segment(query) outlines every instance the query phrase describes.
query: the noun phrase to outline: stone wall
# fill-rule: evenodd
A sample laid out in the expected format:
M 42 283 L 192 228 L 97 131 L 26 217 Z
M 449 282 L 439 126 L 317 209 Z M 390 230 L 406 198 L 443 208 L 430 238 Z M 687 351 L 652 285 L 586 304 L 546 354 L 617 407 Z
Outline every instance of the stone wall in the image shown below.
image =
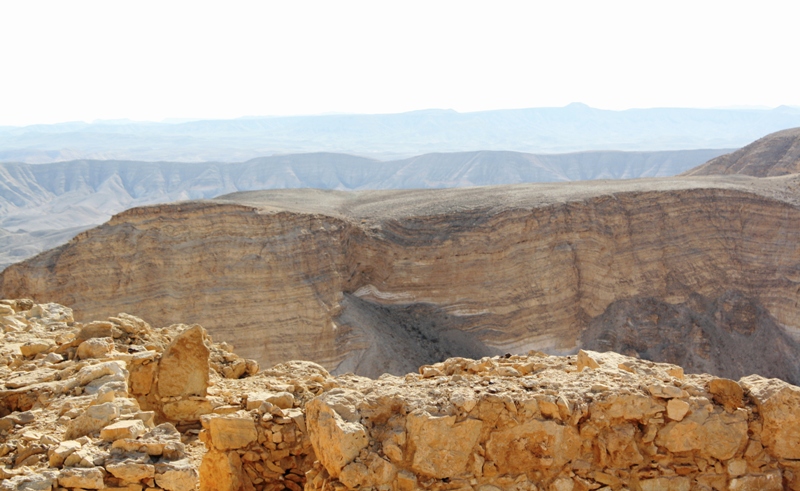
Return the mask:
M 580 352 L 576 357 L 554 357 L 541 354 L 488 358 L 480 360 L 454 359 L 420 369 L 420 374 L 372 380 L 350 375 L 342 376 L 302 407 L 308 432 L 301 431 L 285 417 L 286 427 L 298 437 L 291 447 L 299 454 L 287 465 L 276 465 L 271 435 L 275 435 L 274 419 L 267 424 L 272 406 L 263 403 L 251 411 L 205 421 L 209 451 L 201 468 L 201 483 L 225 483 L 223 490 L 295 489 L 304 482 L 306 491 L 364 489 L 387 490 L 571 491 L 740 490 L 800 490 L 800 389 L 778 380 L 751 376 L 737 382 L 705 375 L 685 375 L 679 367 L 634 359 L 611 353 Z M 216 436 L 221 430 L 248 435 L 234 448 L 223 449 Z

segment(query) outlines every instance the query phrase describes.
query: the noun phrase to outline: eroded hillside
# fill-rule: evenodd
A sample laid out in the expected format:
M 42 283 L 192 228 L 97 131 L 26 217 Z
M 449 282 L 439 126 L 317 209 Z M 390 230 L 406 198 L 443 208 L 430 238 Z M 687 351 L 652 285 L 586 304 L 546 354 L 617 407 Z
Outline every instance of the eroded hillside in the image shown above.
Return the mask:
M 79 160 L 46 164 L 0 163 L 0 269 L 66 242 L 80 231 L 102 224 L 114 214 L 133 207 L 191 199 L 204 199 L 238 191 L 291 188 L 310 188 L 342 190 L 432 188 L 598 179 L 672 176 L 726 152 L 722 150 L 679 150 L 673 151 L 634 152 L 602 151 L 547 155 L 491 151 L 426 154 L 402 160 L 384 161 L 344 154 L 318 153 L 269 156 L 238 163 L 202 162 L 198 163 L 101 160 Z
M 800 128 L 793 128 L 770 134 L 732 153 L 719 156 L 702 165 L 683 174 L 688 176 L 737 174 L 764 177 L 781 176 L 800 172 Z
M 798 285 L 800 278 L 800 230 L 795 177 L 760 179 L 732 177 L 507 186 L 429 191 L 376 191 L 353 193 L 298 190 L 240 193 L 214 200 L 138 208 L 118 215 L 107 224 L 79 235 L 70 243 L 7 269 L 0 278 L 0 289 L 6 297 L 28 296 L 71 305 L 88 317 L 110 316 L 119 311 L 136 311 L 151 323 L 200 322 L 218 339 L 232 342 L 244 355 L 266 365 L 297 358 L 315 361 L 338 373 L 347 371 L 374 376 L 415 370 L 417 366 L 455 356 L 478 356 L 535 349 L 556 353 L 573 352 L 581 346 L 583 331 L 592 326 L 630 323 L 619 302 L 652 299 L 670 304 L 735 295 L 761 313 L 736 329 L 701 321 L 690 336 L 673 336 L 683 350 L 691 352 L 697 369 L 728 374 L 733 358 L 713 351 L 723 345 L 752 347 L 754 357 L 769 356 L 763 362 L 737 367 L 797 381 Z M 646 347 L 626 346 L 627 352 L 657 359 L 664 353 Z M 779 333 L 780 349 L 755 343 L 771 337 L 763 329 Z

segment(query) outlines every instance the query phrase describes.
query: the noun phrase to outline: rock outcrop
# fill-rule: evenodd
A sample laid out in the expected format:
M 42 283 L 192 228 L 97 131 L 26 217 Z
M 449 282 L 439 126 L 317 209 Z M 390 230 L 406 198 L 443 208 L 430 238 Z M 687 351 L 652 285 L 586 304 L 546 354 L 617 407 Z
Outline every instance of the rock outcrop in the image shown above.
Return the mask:
M 773 133 L 768 135 L 732 153 L 723 155 L 712 159 L 706 163 L 682 174 L 686 176 L 738 174 L 759 177 L 769 177 L 800 173 L 800 128 L 793 128 Z
M 29 300 L 2 300 L 0 304 L 0 477 L 0 490 L 101 489 L 140 491 L 145 488 L 172 491 L 191 491 L 197 486 L 199 457 L 191 455 L 178 428 L 198 427 L 201 415 L 225 410 L 228 401 L 218 394 L 207 394 L 211 377 L 221 380 L 227 367 L 248 363 L 222 346 L 213 344 L 200 326 L 176 325 L 156 330 L 137 317 L 124 314 L 105 320 L 82 324 L 74 321 L 72 310 L 57 304 L 35 304 Z M 256 373 L 258 367 L 250 361 L 250 369 L 241 375 Z
M 507 352 L 522 353 L 535 349 L 564 354 L 578 350 L 582 332 L 621 300 L 653 299 L 675 305 L 699 296 L 713 300 L 732 292 L 761 309 L 758 319 L 731 332 L 720 329 L 719 336 L 741 336 L 730 343 L 756 343 L 759 330 L 768 325 L 787 335 L 780 363 L 761 363 L 762 375 L 797 379 L 783 367 L 797 362 L 800 261 L 796 246 L 800 239 L 797 177 L 761 179 L 730 177 L 510 186 L 444 190 L 347 193 L 304 190 L 244 193 L 213 200 L 133 209 L 57 248 L 4 271 L 0 277 L 2 294 L 71 304 L 87 318 L 101 318 L 132 310 L 153 324 L 202 323 L 215 339 L 233 344 L 245 356 L 266 366 L 292 359 L 312 360 L 339 374 L 348 371 L 373 376 L 386 372 L 400 374 L 454 356 L 479 357 Z M 723 374 L 726 358 L 707 359 L 701 370 Z M 700 349 L 685 337 L 680 347 L 689 351 Z M 753 345 L 753 357 L 761 357 L 767 348 Z
M 800 490 L 800 388 L 779 380 L 750 375 L 737 381 L 701 374 L 685 374 L 682 368 L 606 352 L 580 351 L 564 358 L 537 352 L 472 359 L 452 358 L 401 377 L 386 375 L 374 380 L 350 374 L 334 377 L 312 362 L 292 361 L 240 378 L 223 378 L 212 359 L 226 348 L 211 342 L 201 327 L 180 325 L 155 330 L 135 316 L 121 314 L 107 321 L 76 323 L 71 310 L 56 304 L 0 300 L 0 490 L 77 491 L 96 488 L 118 491 L 298 491 L 363 489 L 513 491 Z M 191 389 L 158 400 L 167 404 L 182 396 L 211 408 L 192 421 L 168 421 L 164 410 L 146 411 L 138 401 L 150 402 L 132 389 L 142 377 L 141 353 L 147 353 L 156 374 L 149 386 L 155 391 L 163 377 L 178 376 L 169 358 L 179 345 L 205 362 L 181 369 L 188 380 L 199 381 Z M 77 347 L 110 331 L 115 348 L 97 358 L 77 359 Z

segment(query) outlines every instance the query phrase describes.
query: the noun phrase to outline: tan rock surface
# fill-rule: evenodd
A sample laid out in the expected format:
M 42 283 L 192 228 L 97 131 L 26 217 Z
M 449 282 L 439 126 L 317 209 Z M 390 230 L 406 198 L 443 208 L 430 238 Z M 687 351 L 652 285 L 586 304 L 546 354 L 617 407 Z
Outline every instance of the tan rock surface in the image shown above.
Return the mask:
M 167 417 L 169 404 L 203 405 L 208 413 L 225 403 L 225 396 L 199 397 L 193 387 L 190 394 L 161 397 L 157 389 L 159 377 L 196 372 L 200 363 L 203 372 L 192 379 L 208 382 L 212 375 L 219 379 L 227 366 L 248 363 L 230 351 L 228 347 L 213 344 L 202 329 L 178 325 L 155 330 L 139 318 L 125 314 L 84 325 L 73 320 L 71 310 L 59 305 L 3 300 L 0 305 L 13 307 L 14 313 L 2 317 L 3 325 L 15 327 L 0 339 L 0 487 L 3 491 L 23 489 L 61 490 L 104 489 L 131 491 L 156 490 L 188 491 L 197 488 L 199 463 L 204 452 L 196 437 L 199 415 L 174 421 L 184 425 L 183 430 L 195 428 L 195 434 L 181 434 L 169 421 L 155 426 Z M 188 352 L 196 357 L 181 372 L 174 369 L 176 355 L 168 355 L 164 375 L 158 368 L 166 350 L 184 344 L 194 349 Z M 102 343 L 101 349 L 84 356 L 87 343 Z M 153 405 L 153 410 L 141 410 L 140 402 Z M 45 350 L 29 350 L 34 346 L 44 346 Z M 192 340 L 199 340 L 202 346 L 192 345 Z M 208 353 L 214 353 L 214 364 Z
M 208 358 L 210 353 L 204 342 L 204 332 L 201 326 L 193 326 L 183 332 L 173 340 L 162 355 L 159 365 L 158 392 L 161 397 L 184 396 L 206 396 L 209 378 Z
M 77 333 L 82 326 L 51 319 L 62 309 L 49 303 L 35 317 L 14 313 L 29 322 L 29 330 L 14 334 L 14 343 L 0 345 L 0 419 L 8 423 L 0 427 L 0 490 L 35 489 L 91 489 L 172 491 L 209 490 L 299 491 L 373 489 L 506 491 L 529 490 L 800 490 L 799 439 L 800 389 L 780 380 L 751 376 L 735 381 L 685 373 L 678 367 L 619 355 L 585 350 L 578 356 L 558 357 L 538 353 L 477 359 L 453 358 L 401 377 L 386 375 L 374 380 L 349 374 L 333 378 L 320 365 L 293 360 L 244 379 L 225 378 L 205 359 L 211 375 L 207 396 L 169 396 L 170 401 L 215 402 L 199 422 L 155 423 L 164 411 L 140 411 L 138 397 L 147 402 L 152 394 L 133 394 L 124 374 L 135 373 L 144 362 L 158 366 L 165 349 L 186 332 L 186 325 L 141 331 L 157 349 L 151 355 L 141 357 L 120 328 L 111 358 L 77 360 L 77 346 L 65 332 Z M 21 354 L 20 345 L 38 339 L 61 339 L 65 359 L 51 363 L 44 355 L 31 360 Z M 58 378 L 11 389 L 4 382 L 17 371 L 33 372 L 53 366 Z M 105 427 L 68 441 L 70 432 L 88 417 L 112 420 Z M 232 352 L 211 342 L 202 332 L 196 333 L 212 353 Z M 103 439 L 103 432 L 113 430 L 114 437 Z M 129 315 L 129 326 L 139 324 Z
M 621 346 L 587 345 L 592 349 L 612 349 L 645 357 L 647 349 L 660 346 L 652 358 L 683 363 L 682 354 L 692 354 L 686 370 L 713 373 L 732 379 L 754 372 L 797 381 L 800 322 L 797 313 L 800 262 L 795 245 L 800 241 L 797 177 L 762 179 L 727 177 L 505 186 L 469 189 L 346 193 L 297 190 L 243 193 L 216 200 L 140 208 L 122 213 L 103 226 L 84 233 L 65 246 L 4 270 L 0 279 L 2 294 L 65 301 L 87 317 L 105 317 L 121 310 L 137 311 L 152 323 L 201 322 L 215 339 L 230 341 L 243 354 L 267 366 L 289 359 L 310 358 L 339 373 L 349 371 L 376 376 L 386 371 L 397 374 L 456 355 L 475 357 L 533 349 L 568 353 L 582 345 L 581 331 L 602 316 L 611 332 L 625 327 L 627 318 L 639 322 L 630 331 L 649 335 Z M 671 306 L 681 304 L 689 321 L 694 314 L 707 316 L 709 327 L 681 321 L 674 340 L 663 330 Z M 623 301 L 662 302 L 653 319 L 637 318 Z M 601 325 L 594 341 L 608 342 Z M 241 372 L 242 365 L 230 364 L 230 376 Z M 749 357 L 753 343 L 765 346 Z
M 781 176 L 800 172 L 800 128 L 794 128 L 772 133 L 732 153 L 717 157 L 704 164 L 684 173 L 687 176 L 739 174 L 760 177 Z

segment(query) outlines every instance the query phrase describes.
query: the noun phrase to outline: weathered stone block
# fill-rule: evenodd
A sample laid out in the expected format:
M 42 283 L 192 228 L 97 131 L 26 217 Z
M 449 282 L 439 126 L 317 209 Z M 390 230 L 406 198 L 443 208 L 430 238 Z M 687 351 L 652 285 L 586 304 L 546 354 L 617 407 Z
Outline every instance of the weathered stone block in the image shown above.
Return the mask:
M 143 421 L 136 419 L 130 420 L 119 421 L 103 428 L 100 433 L 100 437 L 105 440 L 112 442 L 124 438 L 134 439 L 143 434 L 147 431 Z
M 258 439 L 258 434 L 252 419 L 242 417 L 228 416 L 220 416 L 211 418 L 208 423 L 210 436 L 214 446 L 219 450 L 225 450 L 236 449 L 245 447 Z
M 205 331 L 200 325 L 194 325 L 184 331 L 174 339 L 164 352 L 159 363 L 158 386 L 158 392 L 161 397 L 180 396 L 206 396 L 209 380 L 209 349 L 204 345 Z
M 91 468 L 75 468 L 63 469 L 60 473 L 58 479 L 59 486 L 70 488 L 97 489 L 101 489 L 105 486 L 103 480 L 104 476 L 102 470 L 96 466 Z

